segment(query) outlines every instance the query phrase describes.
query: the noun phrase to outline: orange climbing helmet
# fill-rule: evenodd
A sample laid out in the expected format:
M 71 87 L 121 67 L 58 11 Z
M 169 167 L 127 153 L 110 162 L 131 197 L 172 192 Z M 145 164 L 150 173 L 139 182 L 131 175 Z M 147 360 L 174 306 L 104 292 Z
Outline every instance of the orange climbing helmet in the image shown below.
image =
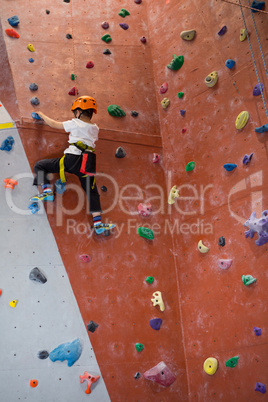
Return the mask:
M 92 97 L 88 96 L 81 96 L 75 100 L 72 106 L 71 110 L 74 111 L 79 108 L 82 110 L 93 109 L 93 111 L 96 115 L 97 113 L 97 104 L 96 100 Z

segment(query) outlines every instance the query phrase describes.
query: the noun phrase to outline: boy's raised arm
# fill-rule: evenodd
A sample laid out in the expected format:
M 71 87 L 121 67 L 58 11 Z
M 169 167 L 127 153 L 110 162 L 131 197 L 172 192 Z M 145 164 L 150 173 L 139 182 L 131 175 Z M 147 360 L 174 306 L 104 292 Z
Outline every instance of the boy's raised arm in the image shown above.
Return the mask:
M 62 122 L 59 122 L 52 119 L 47 116 L 43 113 L 41 112 L 37 112 L 38 115 L 43 119 L 46 124 L 53 128 L 60 129 L 64 129 L 63 124 Z

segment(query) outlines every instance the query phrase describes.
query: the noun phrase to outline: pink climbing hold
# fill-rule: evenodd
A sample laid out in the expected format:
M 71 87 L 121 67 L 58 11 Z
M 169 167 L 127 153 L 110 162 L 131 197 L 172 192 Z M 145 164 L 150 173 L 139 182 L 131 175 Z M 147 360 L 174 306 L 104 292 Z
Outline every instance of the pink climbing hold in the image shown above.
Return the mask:
M 91 61 L 89 61 L 86 66 L 86 68 L 93 68 L 94 67 L 94 63 Z
M 80 260 L 82 260 L 84 262 L 90 262 L 91 261 L 91 257 L 90 256 L 86 254 L 82 254 L 81 256 L 80 254 L 80 258 L 79 256 Z
M 232 263 L 233 260 L 231 259 L 220 259 L 217 261 L 218 263 L 219 268 L 223 269 L 227 269 L 231 267 Z
M 71 88 L 71 89 L 68 93 L 68 94 L 74 96 L 79 94 L 77 93 L 79 93 L 77 88 L 75 87 Z
M 138 210 L 139 214 L 145 217 L 147 217 L 151 215 L 152 211 L 152 207 L 150 203 L 140 203 L 138 206 Z
M 160 157 L 157 153 L 153 153 L 153 163 L 159 163 L 160 161 Z
M 167 92 L 168 88 L 168 83 L 166 82 L 160 86 L 160 93 L 163 94 Z
M 155 366 L 144 373 L 144 378 L 151 381 L 158 383 L 166 387 L 170 385 L 174 382 L 176 378 L 172 373 L 170 370 L 163 361 L 162 361 Z
M 185 133 L 186 132 L 186 128 L 183 128 L 182 131 L 182 133 Z

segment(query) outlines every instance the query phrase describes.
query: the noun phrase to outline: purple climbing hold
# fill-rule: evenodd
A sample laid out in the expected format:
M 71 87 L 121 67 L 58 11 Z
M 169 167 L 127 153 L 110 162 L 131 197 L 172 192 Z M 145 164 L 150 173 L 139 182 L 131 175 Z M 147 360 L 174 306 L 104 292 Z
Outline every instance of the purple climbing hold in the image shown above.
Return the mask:
M 253 90 L 253 96 L 257 96 L 261 95 L 262 91 L 263 93 L 263 87 L 264 89 L 263 83 L 258 84 L 260 83 L 256 84 L 256 85 Z
M 101 25 L 103 29 L 108 29 L 109 27 L 109 23 L 105 21 L 101 24 Z
M 245 155 L 243 159 L 243 164 L 246 165 L 250 162 L 253 155 L 253 153 L 252 153 L 249 155 L 245 154 Z
M 223 26 L 219 32 L 218 33 L 219 36 L 223 36 L 227 31 L 227 26 Z
M 262 394 L 266 393 L 266 387 L 263 383 L 257 382 L 255 387 L 255 391 L 258 391 L 262 393 Z
M 261 328 L 255 327 L 253 329 L 256 336 L 260 336 L 261 334 Z
M 119 23 L 119 24 L 121 27 L 122 28 L 125 30 L 127 30 L 129 27 L 129 25 L 125 23 Z
M 185 110 L 180 110 L 181 117 L 182 116 L 184 116 L 186 112 Z
M 140 40 L 144 45 L 147 41 L 146 37 L 142 36 L 140 39 Z
M 250 217 L 245 223 L 244 226 L 248 226 L 249 228 L 250 229 L 245 232 L 245 238 L 249 237 L 252 239 L 256 231 L 259 235 L 259 237 L 255 242 L 255 244 L 259 246 L 263 245 L 268 242 L 268 210 L 264 210 L 260 219 L 256 218 L 256 212 L 253 212 Z
M 134 0 L 136 4 L 141 4 L 142 2 L 142 0 Z
M 162 323 L 162 319 L 160 318 L 155 318 L 150 320 L 150 325 L 152 329 L 156 330 L 160 330 L 161 325 Z

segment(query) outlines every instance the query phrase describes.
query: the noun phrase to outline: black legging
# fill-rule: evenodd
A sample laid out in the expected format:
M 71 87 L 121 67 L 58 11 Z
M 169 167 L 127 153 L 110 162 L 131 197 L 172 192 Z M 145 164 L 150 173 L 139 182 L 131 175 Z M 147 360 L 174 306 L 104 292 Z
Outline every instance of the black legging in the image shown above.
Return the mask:
M 100 203 L 100 199 L 98 191 L 96 184 L 94 180 L 95 176 L 85 176 L 80 170 L 82 159 L 82 155 L 77 155 L 66 153 L 64 160 L 64 164 L 65 172 L 71 173 L 76 175 L 79 179 L 82 187 L 86 194 L 89 202 L 89 209 L 90 213 L 102 212 Z M 46 159 L 36 162 L 34 169 L 35 176 L 34 178 L 33 185 L 51 184 L 48 178 L 48 173 L 59 173 L 60 169 L 59 162 L 61 158 L 55 158 L 51 159 Z

